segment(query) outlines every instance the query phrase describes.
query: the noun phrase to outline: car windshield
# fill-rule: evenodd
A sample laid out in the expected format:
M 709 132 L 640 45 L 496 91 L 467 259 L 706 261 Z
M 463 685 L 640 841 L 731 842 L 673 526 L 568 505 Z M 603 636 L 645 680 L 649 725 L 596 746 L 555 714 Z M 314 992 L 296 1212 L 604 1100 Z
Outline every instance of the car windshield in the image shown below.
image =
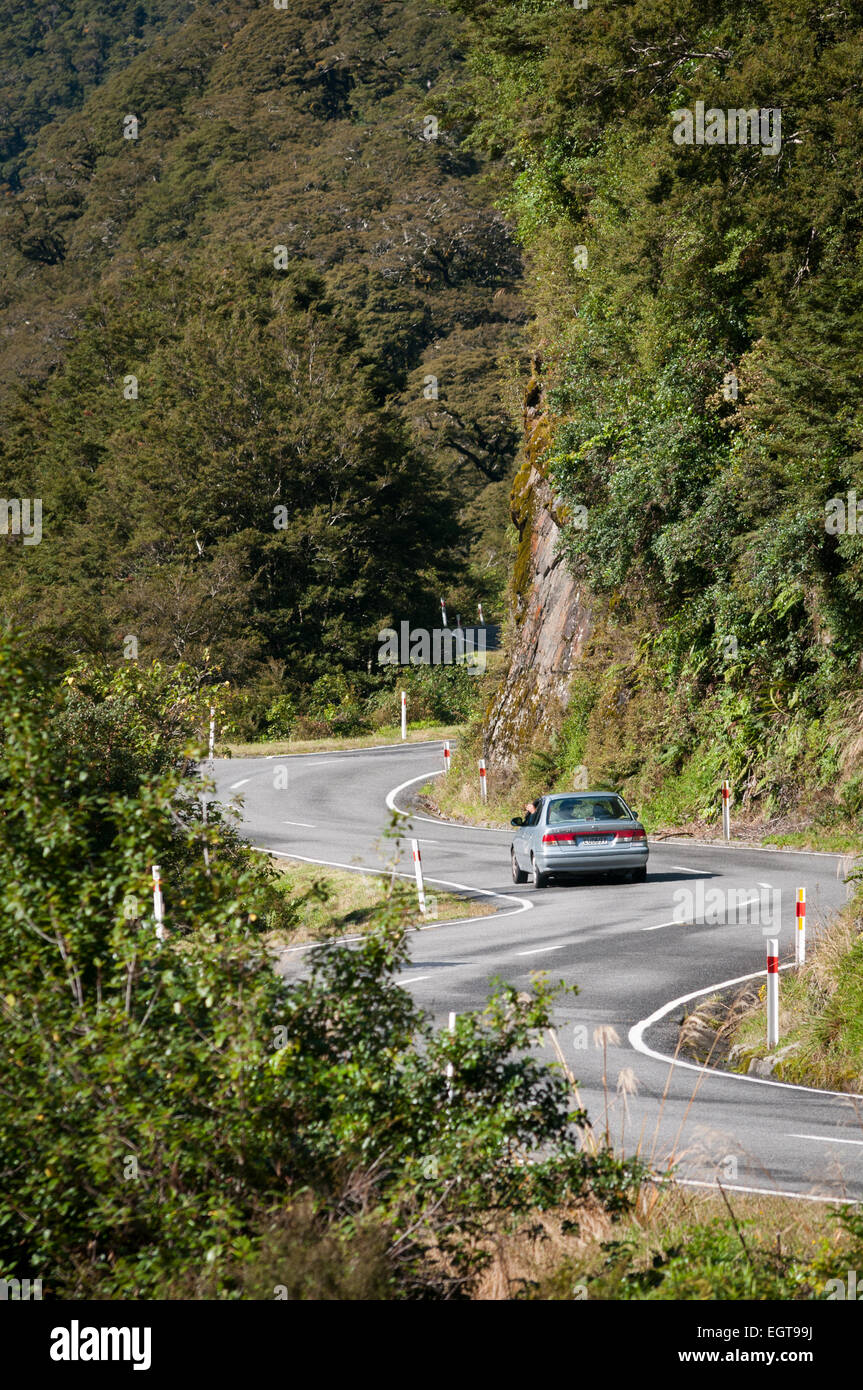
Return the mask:
M 630 819 L 629 814 L 621 800 L 615 796 L 591 796 L 563 798 L 550 801 L 548 809 L 547 824 L 553 825 L 576 820 L 611 820 Z

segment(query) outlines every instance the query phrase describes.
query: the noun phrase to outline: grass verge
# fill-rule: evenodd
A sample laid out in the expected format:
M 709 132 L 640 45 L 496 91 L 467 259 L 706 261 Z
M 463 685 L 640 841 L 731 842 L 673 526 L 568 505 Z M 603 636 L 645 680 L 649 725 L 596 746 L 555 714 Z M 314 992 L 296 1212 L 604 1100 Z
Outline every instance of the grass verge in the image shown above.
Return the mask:
M 380 747 L 402 742 L 400 726 L 382 726 L 373 733 L 348 737 L 328 737 L 305 740 L 276 740 L 251 743 L 225 742 L 216 745 L 216 756 L 247 757 L 298 754 Z M 430 723 L 408 724 L 406 743 L 417 743 L 458 738 L 460 726 Z
M 276 948 L 363 934 L 372 926 L 376 916 L 385 907 L 402 907 L 411 926 L 494 914 L 495 906 L 486 898 L 474 899 L 439 890 L 429 883 L 426 890 L 427 913 L 424 917 L 419 913 L 415 886 L 407 880 L 393 879 L 391 875 L 356 873 L 308 863 L 279 858 L 273 862 L 279 875 L 276 886 L 283 898 L 286 924 L 270 932 L 270 942 Z
M 700 1061 L 743 1073 L 753 1072 L 780 1080 L 830 1090 L 863 1093 L 863 890 L 859 890 L 848 904 L 822 927 L 818 937 L 807 946 L 807 964 L 781 973 L 780 981 L 779 1047 L 769 1052 L 766 1043 L 766 1006 L 764 982 L 746 987 L 735 1001 L 712 999 L 703 1001 L 681 1027 L 681 1049 Z

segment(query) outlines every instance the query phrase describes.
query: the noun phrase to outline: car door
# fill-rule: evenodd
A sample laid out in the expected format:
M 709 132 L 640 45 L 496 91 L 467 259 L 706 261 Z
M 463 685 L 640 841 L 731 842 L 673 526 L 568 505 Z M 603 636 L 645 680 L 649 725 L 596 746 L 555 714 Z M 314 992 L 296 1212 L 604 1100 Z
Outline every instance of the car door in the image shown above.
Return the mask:
M 515 828 L 513 840 L 513 846 L 518 867 L 523 870 L 529 870 L 530 863 L 531 836 L 534 824 L 538 818 L 538 812 L 525 818 L 525 825 Z
M 524 827 L 523 858 L 522 867 L 529 870 L 531 865 L 531 854 L 535 850 L 541 822 L 543 815 L 543 803 L 540 799 L 537 805 L 537 811 L 528 818 L 529 824 Z

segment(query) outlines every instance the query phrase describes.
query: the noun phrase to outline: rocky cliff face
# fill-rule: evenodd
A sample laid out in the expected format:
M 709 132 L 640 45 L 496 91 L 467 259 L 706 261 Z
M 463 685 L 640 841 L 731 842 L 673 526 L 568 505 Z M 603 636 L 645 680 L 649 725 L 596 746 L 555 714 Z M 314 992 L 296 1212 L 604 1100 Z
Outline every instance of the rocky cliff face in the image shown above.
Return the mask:
M 590 595 L 573 579 L 556 549 L 561 520 L 548 480 L 539 461 L 549 442 L 549 421 L 544 404 L 539 361 L 535 360 L 524 408 L 525 460 L 515 480 L 512 495 L 512 516 L 520 537 L 512 585 L 507 672 L 488 709 L 484 729 L 486 759 L 500 771 L 514 772 L 521 758 L 533 747 L 544 747 L 559 725 L 566 706 L 570 676 L 589 636 L 591 621 Z

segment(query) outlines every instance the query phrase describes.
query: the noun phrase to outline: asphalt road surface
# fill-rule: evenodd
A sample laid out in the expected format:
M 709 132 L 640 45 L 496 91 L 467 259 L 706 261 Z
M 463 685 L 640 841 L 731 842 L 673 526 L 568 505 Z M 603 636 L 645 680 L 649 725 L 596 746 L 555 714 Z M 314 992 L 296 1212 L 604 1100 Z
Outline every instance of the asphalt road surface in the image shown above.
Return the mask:
M 806 886 L 809 937 L 849 896 L 839 856 L 665 842 L 652 843 L 646 883 L 612 883 L 599 878 L 535 889 L 512 885 L 509 858 L 510 832 L 445 824 L 416 812 L 398 819 L 400 842 L 386 835 L 395 808 L 410 811 L 413 794 L 443 767 L 441 743 L 282 757 L 216 760 L 214 774 L 220 800 L 239 804 L 242 830 L 252 844 L 283 855 L 354 870 L 396 868 L 413 878 L 409 835 L 419 838 L 428 895 L 437 888 L 466 890 L 465 920 L 428 925 L 411 935 L 411 963 L 400 981 L 443 1028 L 450 1013 L 482 1008 L 494 976 L 525 988 L 535 971 L 580 987 L 580 995 L 562 1001 L 556 1015 L 559 1040 L 594 1126 L 605 1128 L 607 1095 L 614 1139 L 661 1166 L 674 1160 L 679 1177 L 694 1185 L 779 1192 L 804 1198 L 863 1199 L 863 1099 L 671 1063 L 684 1004 L 724 982 L 765 972 L 763 927 L 724 919 L 719 925 L 674 921 L 675 890 L 719 887 L 753 897 L 781 889 L 780 962 L 793 960 L 795 889 Z M 470 921 L 472 900 L 492 898 L 496 913 Z M 603 1024 L 615 1031 L 604 1056 L 593 1035 Z M 297 948 L 284 968 L 301 970 L 305 948 Z

